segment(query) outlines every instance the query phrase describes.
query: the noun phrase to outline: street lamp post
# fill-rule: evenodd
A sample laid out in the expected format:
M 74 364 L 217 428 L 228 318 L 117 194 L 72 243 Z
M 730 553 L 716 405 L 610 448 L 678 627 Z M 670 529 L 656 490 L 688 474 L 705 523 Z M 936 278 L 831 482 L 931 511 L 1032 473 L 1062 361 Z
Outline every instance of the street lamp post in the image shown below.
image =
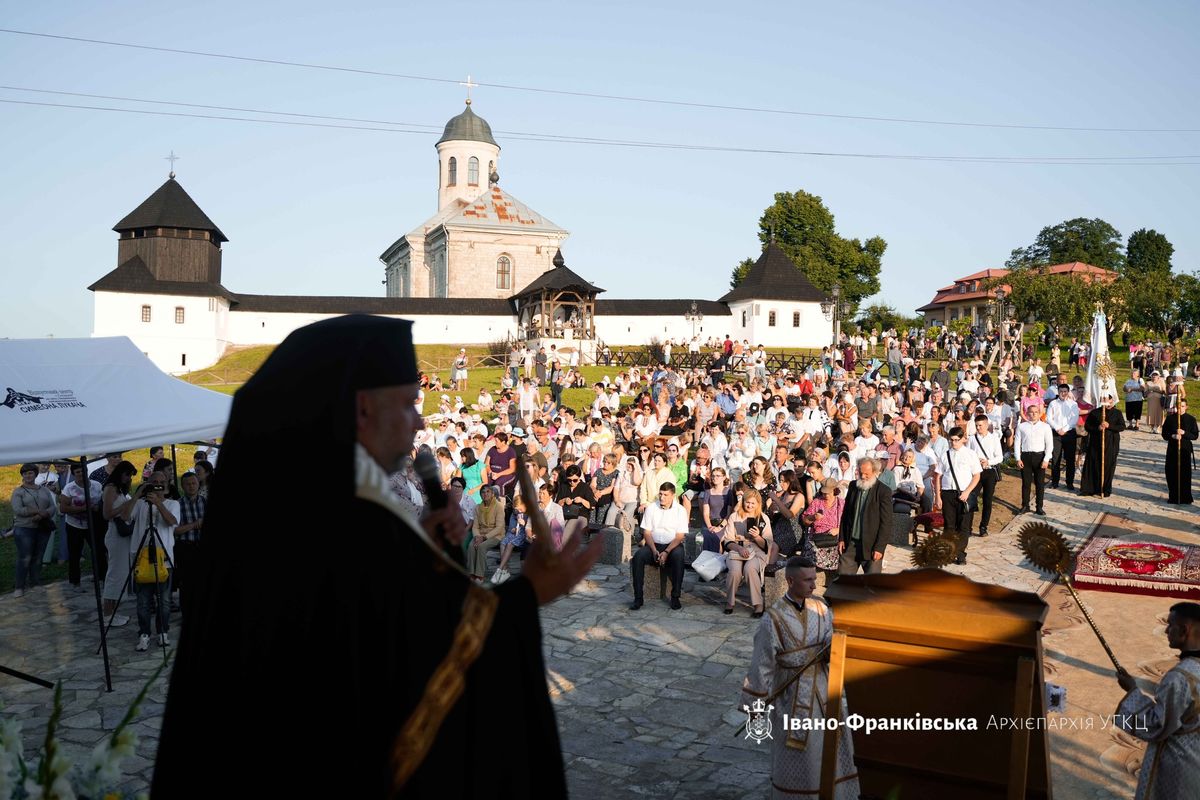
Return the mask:
M 831 299 L 820 302 L 821 309 L 826 319 L 834 321 L 833 344 L 835 349 L 840 339 L 840 327 L 841 319 L 849 310 L 849 304 L 841 302 L 841 288 L 840 283 L 835 283 L 831 289 Z
M 696 301 L 692 300 L 690 308 L 685 314 L 685 320 L 691 324 L 692 330 L 692 337 L 695 338 L 696 334 L 696 326 L 703 322 L 703 313 L 698 308 Z

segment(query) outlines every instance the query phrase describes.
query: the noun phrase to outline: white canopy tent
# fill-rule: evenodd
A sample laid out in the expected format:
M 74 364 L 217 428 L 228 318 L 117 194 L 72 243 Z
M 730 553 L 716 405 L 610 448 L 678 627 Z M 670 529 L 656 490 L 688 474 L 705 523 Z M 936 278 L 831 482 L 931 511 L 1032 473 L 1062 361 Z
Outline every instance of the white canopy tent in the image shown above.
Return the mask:
M 130 450 L 150 445 L 205 440 L 222 436 L 231 410 L 231 397 L 180 381 L 163 373 L 126 337 L 84 339 L 2 340 L 0 349 L 0 465 L 65 458 L 86 458 L 88 454 Z M 101 605 L 100 576 L 93 574 L 93 585 L 107 690 L 112 691 L 106 632 Z M 95 530 L 89 514 L 87 535 L 94 554 L 105 532 Z M 49 687 L 48 681 L 0 666 L 0 671 Z
M 232 397 L 193 385 L 164 374 L 126 337 L 84 339 L 0 340 L 0 457 L 0 465 L 126 450 L 165 443 L 200 441 L 222 436 L 229 416 Z

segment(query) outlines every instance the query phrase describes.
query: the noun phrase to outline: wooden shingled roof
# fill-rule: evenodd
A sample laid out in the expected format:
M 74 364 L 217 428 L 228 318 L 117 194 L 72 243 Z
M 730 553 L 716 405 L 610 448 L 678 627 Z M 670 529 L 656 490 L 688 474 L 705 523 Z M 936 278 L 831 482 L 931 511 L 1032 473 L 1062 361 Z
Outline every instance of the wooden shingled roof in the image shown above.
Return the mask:
M 804 302 L 822 302 L 828 297 L 813 285 L 805 275 L 772 240 L 766 245 L 761 256 L 750 269 L 742 283 L 719 299 L 724 303 L 755 299 Z
M 159 280 L 155 277 L 140 256 L 133 256 L 88 287 L 89 291 L 103 291 L 119 293 L 131 293 L 165 295 L 234 298 L 233 294 L 219 284 L 203 282 Z
M 227 238 L 174 178 L 170 178 L 137 207 L 114 226 L 113 230 L 119 232 L 136 229 L 157 227 L 211 231 L 216 242 L 226 242 Z
M 554 290 L 558 291 L 572 289 L 587 293 L 597 294 L 606 291 L 592 284 L 565 266 L 565 262 L 559 249 L 553 260 L 554 268 L 542 273 L 529 284 L 513 296 L 513 298 L 521 297 L 544 290 Z

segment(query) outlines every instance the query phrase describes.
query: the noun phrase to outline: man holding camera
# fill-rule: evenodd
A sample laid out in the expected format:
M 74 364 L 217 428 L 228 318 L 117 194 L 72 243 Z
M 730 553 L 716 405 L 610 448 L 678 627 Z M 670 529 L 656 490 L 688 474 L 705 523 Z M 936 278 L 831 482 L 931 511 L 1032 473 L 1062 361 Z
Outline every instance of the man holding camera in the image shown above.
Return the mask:
M 150 622 L 151 603 L 156 605 L 158 644 L 165 647 L 169 644 L 170 572 L 174 562 L 174 534 L 181 514 L 179 501 L 167 498 L 167 476 L 158 470 L 150 475 L 150 480 L 140 487 L 130 521 L 133 530 L 131 544 L 136 549 L 134 586 L 136 595 L 139 638 L 136 651 L 148 650 L 151 635 Z M 150 567 L 144 576 L 139 577 L 138 564 L 148 560 Z

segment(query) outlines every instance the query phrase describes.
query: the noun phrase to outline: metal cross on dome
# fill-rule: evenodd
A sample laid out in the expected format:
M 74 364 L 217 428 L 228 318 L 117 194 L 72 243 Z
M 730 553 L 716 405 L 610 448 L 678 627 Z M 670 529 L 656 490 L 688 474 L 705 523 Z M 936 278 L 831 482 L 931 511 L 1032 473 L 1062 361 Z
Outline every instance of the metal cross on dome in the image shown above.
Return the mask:
M 174 163 L 181 158 L 175 154 L 174 155 L 173 148 L 168 156 L 163 158 L 171 163 L 171 168 L 169 174 L 169 178 L 175 178 Z
M 471 105 L 471 89 L 480 86 L 476 83 L 473 83 L 469 73 L 465 82 L 459 82 L 459 85 L 467 87 L 467 95 L 466 104 Z

